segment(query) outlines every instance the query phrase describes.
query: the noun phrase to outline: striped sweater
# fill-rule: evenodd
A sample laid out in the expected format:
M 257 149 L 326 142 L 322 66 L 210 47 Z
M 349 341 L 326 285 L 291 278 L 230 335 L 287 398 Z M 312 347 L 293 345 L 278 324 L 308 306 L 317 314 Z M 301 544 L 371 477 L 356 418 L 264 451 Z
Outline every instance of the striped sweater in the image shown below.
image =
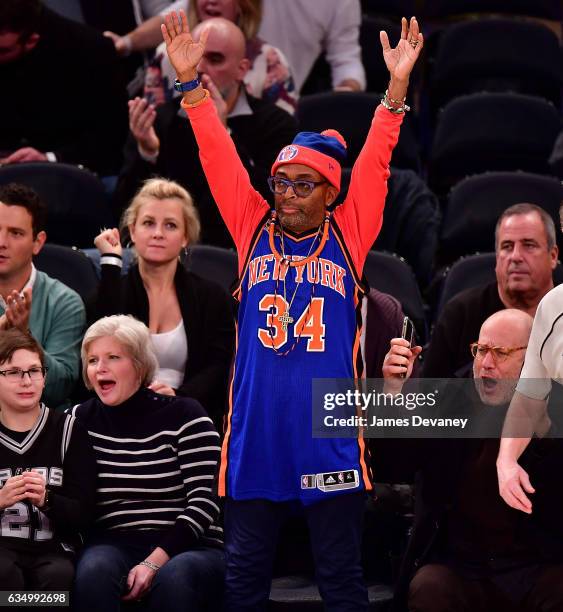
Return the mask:
M 142 388 L 119 406 L 105 406 L 97 397 L 75 407 L 72 412 L 87 429 L 95 452 L 98 470 L 97 478 L 96 531 L 162 530 L 162 537 L 158 545 L 171 557 L 197 545 L 222 546 L 222 529 L 217 523 L 220 511 L 216 494 L 216 474 L 220 453 L 219 436 L 206 413 L 199 403 L 187 398 L 164 396 Z

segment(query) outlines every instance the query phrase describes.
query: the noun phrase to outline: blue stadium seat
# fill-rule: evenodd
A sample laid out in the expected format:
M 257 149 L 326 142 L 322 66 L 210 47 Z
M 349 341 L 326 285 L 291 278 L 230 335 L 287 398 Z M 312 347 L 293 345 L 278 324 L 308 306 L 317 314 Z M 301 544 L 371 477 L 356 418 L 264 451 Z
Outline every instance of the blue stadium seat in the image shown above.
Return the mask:
M 34 257 L 33 261 L 37 269 L 62 282 L 78 293 L 85 303 L 95 292 L 99 281 L 91 261 L 80 251 L 69 247 L 52 244 L 45 244 L 39 254 Z

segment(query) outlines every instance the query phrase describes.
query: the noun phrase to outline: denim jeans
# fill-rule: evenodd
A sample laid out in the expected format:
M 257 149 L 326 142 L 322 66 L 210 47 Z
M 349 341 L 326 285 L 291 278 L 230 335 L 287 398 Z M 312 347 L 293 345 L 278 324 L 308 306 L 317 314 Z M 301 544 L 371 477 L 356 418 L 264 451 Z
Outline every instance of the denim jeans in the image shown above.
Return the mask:
M 79 558 L 76 570 L 75 586 L 72 601 L 74 610 L 80 612 L 117 612 L 121 610 L 121 597 L 126 591 L 126 579 L 130 569 L 148 556 L 160 539 L 160 534 L 148 531 L 131 534 L 114 534 L 96 538 L 89 542 Z M 224 584 L 224 554 L 222 550 L 209 547 L 200 547 L 186 551 L 171 558 L 156 574 L 150 589 L 141 602 L 139 608 L 146 611 L 189 612 L 214 612 L 221 609 Z
M 334 496 L 303 508 L 308 524 L 316 571 L 316 578 L 326 612 L 363 612 L 368 610 L 368 596 L 361 564 L 361 539 L 365 498 L 364 492 Z M 273 561 L 280 527 L 293 506 L 295 502 L 273 502 L 261 499 L 237 501 L 227 497 L 225 507 L 225 541 L 226 559 L 225 608 L 227 612 L 263 612 L 267 609 L 271 583 Z

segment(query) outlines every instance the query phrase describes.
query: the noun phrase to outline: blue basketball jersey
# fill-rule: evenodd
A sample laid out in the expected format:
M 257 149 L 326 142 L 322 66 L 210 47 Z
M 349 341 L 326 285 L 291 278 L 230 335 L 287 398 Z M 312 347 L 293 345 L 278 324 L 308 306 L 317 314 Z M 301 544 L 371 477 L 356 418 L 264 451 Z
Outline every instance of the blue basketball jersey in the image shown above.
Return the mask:
M 312 438 L 312 379 L 317 378 L 353 378 L 359 376 L 359 303 L 361 290 L 333 220 L 329 228 L 328 240 L 318 257 L 303 266 L 286 267 L 272 254 L 266 225 L 259 230 L 247 261 L 237 293 L 239 300 L 237 351 L 232 389 L 232 407 L 225 446 L 226 472 L 226 494 L 236 499 L 266 498 L 275 501 L 299 499 L 308 504 L 331 495 L 370 487 L 362 440 L 346 438 Z M 315 232 L 298 238 L 285 233 L 282 247 L 280 235 L 275 236 L 276 250 L 292 261 L 304 259 L 318 247 L 321 237 Z

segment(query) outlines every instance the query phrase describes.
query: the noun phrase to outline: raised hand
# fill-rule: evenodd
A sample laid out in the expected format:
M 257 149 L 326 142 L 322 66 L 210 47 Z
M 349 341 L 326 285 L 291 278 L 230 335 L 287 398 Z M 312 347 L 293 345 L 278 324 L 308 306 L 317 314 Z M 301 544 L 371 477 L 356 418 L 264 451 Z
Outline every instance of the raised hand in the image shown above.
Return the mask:
M 388 36 L 385 31 L 380 31 L 380 39 L 383 50 L 383 57 L 390 74 L 391 78 L 400 81 L 408 81 L 411 72 L 421 52 L 424 42 L 423 36 L 419 29 L 418 23 L 415 17 L 412 17 L 409 23 L 404 16 L 401 21 L 401 37 L 396 47 L 392 48 L 390 45 Z
M 108 254 L 122 256 L 122 246 L 120 240 L 119 230 L 116 228 L 102 230 L 100 234 L 94 239 L 94 244 L 99 251 L 101 255 Z
M 197 78 L 197 67 L 203 55 L 208 35 L 208 29 L 204 29 L 198 42 L 194 41 L 189 30 L 186 13 L 181 9 L 179 13 L 173 12 L 169 14 L 165 17 L 165 22 L 161 25 L 161 29 L 166 46 L 167 53 L 170 61 L 180 81 L 185 82 Z

